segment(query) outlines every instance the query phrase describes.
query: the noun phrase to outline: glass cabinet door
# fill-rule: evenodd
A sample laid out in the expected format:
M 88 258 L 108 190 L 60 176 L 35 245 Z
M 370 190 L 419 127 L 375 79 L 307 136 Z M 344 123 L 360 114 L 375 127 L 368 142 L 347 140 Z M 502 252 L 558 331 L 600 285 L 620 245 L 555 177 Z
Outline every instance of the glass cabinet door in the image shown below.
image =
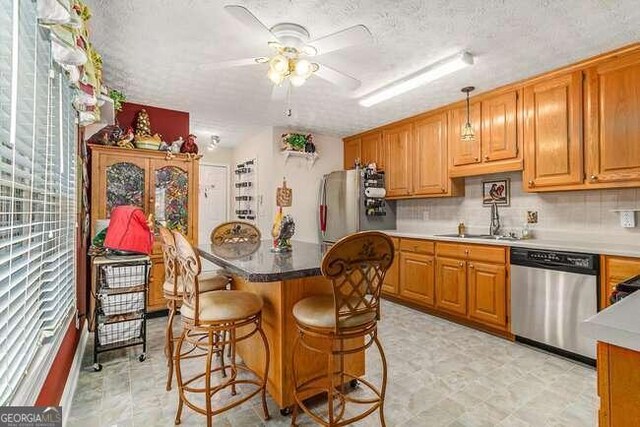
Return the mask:
M 156 223 L 165 226 L 170 229 L 177 231 L 185 235 L 189 235 L 189 199 L 188 195 L 189 191 L 189 174 L 186 170 L 174 165 L 167 165 L 160 167 L 154 168 L 154 210 Z
M 145 209 L 145 194 L 145 169 L 137 164 L 130 162 L 117 162 L 106 165 L 106 183 L 105 187 L 106 193 L 106 206 L 105 217 L 108 219 L 113 208 L 123 205 L 131 205 L 140 207 Z

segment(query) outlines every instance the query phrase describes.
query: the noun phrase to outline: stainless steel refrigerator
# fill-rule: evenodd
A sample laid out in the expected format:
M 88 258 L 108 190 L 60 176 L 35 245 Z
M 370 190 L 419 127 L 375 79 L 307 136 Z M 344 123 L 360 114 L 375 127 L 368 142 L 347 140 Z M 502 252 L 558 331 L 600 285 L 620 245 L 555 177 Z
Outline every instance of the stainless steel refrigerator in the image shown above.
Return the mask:
M 320 191 L 319 216 L 320 234 L 322 242 L 330 244 L 351 233 L 367 230 L 388 230 L 396 228 L 396 210 L 395 201 L 387 201 L 384 197 L 384 173 L 359 168 L 345 171 L 335 171 L 325 175 L 322 180 Z

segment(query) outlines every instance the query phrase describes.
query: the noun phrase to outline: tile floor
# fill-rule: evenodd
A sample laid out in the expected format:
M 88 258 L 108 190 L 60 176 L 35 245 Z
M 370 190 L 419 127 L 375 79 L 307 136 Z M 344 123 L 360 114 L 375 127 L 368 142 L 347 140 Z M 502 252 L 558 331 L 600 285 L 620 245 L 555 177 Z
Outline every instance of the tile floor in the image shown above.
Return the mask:
M 385 409 L 387 426 L 595 426 L 597 410 L 596 377 L 594 369 L 527 347 L 385 301 L 383 305 L 380 335 L 388 359 L 389 379 Z M 166 367 L 163 352 L 165 318 L 149 320 L 149 347 L 147 360 L 139 363 L 136 350 L 122 350 L 102 355 L 103 370 L 95 373 L 92 368 L 92 343 L 88 343 L 68 423 L 69 427 L 117 426 L 136 427 L 172 426 L 177 402 L 175 387 L 170 393 L 165 391 Z M 271 420 L 262 422 L 259 400 L 255 399 L 213 419 L 216 426 L 284 426 L 290 424 L 290 418 L 281 416 L 275 404 L 269 401 Z M 185 408 L 182 419 L 183 426 L 206 426 L 204 417 Z M 367 357 L 367 370 L 374 381 L 379 375 L 379 361 L 373 351 L 371 357 Z M 370 426 L 379 425 L 379 417 L 373 415 L 357 425 Z M 308 419 L 300 417 L 300 425 L 312 425 Z

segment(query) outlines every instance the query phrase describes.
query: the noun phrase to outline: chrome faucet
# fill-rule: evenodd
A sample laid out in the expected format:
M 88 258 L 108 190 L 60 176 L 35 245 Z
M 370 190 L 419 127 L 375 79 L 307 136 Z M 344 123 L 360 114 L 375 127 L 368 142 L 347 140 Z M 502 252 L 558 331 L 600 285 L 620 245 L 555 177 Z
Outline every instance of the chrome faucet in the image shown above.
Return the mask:
M 501 227 L 499 214 L 498 209 L 496 202 L 491 203 L 491 214 L 489 232 L 490 236 L 496 236 L 499 232 Z

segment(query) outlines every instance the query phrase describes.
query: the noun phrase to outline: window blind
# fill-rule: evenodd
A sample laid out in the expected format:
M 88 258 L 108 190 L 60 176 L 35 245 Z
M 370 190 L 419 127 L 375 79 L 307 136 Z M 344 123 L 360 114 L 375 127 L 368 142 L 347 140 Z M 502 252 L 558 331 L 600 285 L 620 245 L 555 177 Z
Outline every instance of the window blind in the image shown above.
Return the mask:
M 0 405 L 34 403 L 27 401 L 16 401 L 18 391 L 48 369 L 75 306 L 75 216 L 76 208 L 75 153 L 76 133 L 75 114 L 71 104 L 71 89 L 63 72 L 53 61 L 47 30 L 38 26 L 35 0 L 0 0 Z

